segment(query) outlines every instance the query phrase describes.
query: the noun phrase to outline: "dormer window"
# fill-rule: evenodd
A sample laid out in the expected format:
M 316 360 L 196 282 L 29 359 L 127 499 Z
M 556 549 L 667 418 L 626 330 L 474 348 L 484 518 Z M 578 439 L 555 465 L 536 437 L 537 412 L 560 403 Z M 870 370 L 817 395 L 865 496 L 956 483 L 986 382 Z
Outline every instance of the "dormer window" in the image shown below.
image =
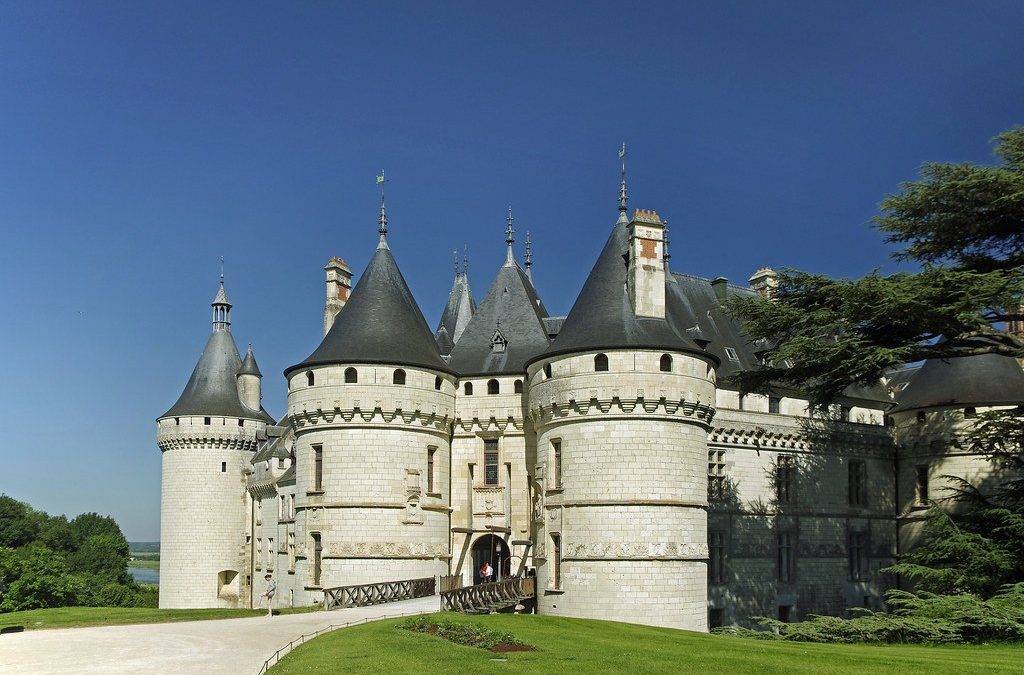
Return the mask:
M 492 336 L 490 343 L 492 352 L 497 353 L 504 353 L 508 344 L 508 340 L 503 336 L 500 330 L 496 330 Z
M 725 347 L 725 352 L 728 359 L 735 361 L 739 361 L 738 355 L 736 351 L 733 347 Z

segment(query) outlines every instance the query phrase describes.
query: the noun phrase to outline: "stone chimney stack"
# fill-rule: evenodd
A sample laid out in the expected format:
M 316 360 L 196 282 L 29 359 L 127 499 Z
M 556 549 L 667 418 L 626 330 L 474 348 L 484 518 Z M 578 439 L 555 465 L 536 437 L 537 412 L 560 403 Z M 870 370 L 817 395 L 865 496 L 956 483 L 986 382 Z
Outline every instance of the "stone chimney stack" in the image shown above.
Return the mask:
M 778 286 L 778 274 L 769 267 L 761 267 L 753 274 L 748 281 L 750 288 L 758 293 L 762 298 L 770 300 L 774 298 L 775 292 Z
M 346 303 L 350 293 L 352 284 L 352 276 L 349 266 L 342 259 L 335 257 L 331 257 L 324 269 L 326 274 L 326 298 L 324 312 L 324 336 L 328 333 L 338 314 Z
M 665 226 L 656 212 L 638 208 L 628 225 L 629 243 L 627 290 L 635 315 L 639 317 L 658 318 L 664 319 L 666 315 L 664 248 L 664 234 Z

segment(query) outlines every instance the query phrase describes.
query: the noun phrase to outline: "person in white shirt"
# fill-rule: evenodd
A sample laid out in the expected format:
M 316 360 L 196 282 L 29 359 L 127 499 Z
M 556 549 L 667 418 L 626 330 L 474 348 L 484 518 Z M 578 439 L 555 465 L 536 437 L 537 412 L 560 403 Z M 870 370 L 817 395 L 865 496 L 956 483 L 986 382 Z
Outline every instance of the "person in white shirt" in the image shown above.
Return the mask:
M 271 574 L 265 574 L 266 587 L 264 592 L 260 597 L 267 597 L 268 612 L 268 617 L 272 617 L 273 613 L 272 612 L 273 598 L 276 593 L 276 582 Z

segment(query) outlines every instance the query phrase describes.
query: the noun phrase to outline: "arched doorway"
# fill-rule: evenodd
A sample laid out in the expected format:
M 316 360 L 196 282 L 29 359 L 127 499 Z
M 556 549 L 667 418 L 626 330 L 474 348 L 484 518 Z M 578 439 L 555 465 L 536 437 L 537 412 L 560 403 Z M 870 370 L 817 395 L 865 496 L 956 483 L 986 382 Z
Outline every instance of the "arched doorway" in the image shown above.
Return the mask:
M 507 544 L 499 537 L 493 534 L 489 534 L 480 537 L 474 543 L 471 550 L 473 565 L 473 584 L 484 583 L 480 570 L 486 561 L 494 569 L 495 575 L 491 581 L 498 581 L 510 575 L 511 563 L 511 555 Z

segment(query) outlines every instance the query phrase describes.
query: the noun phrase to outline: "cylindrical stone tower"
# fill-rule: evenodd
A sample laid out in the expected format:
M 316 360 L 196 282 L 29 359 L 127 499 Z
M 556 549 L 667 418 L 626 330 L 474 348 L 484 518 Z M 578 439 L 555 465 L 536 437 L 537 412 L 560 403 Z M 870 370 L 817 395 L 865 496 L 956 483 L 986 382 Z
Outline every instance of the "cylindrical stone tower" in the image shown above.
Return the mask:
M 157 441 L 162 453 L 161 532 L 161 574 L 158 605 L 163 608 L 237 607 L 244 596 L 245 574 L 242 563 L 246 531 L 246 474 L 251 470 L 250 459 L 271 418 L 259 407 L 257 388 L 254 409 L 240 401 L 237 377 L 243 365 L 230 332 L 230 306 L 222 281 L 213 305 L 213 332 L 178 402 L 157 420 Z M 258 372 L 253 356 L 251 366 Z
M 449 461 L 456 378 L 439 354 L 434 339 L 396 264 L 386 242 L 383 212 L 380 245 L 319 347 L 305 361 L 285 371 L 289 386 L 288 417 L 296 433 L 297 481 L 297 574 L 314 595 L 319 588 L 426 577 L 447 573 L 449 556 Z
M 543 613 L 617 620 L 705 631 L 707 627 L 707 434 L 715 408 L 714 360 L 667 316 L 661 221 L 653 212 L 638 211 L 632 222 L 626 220 L 623 203 L 622 215 L 550 350 L 528 364 L 529 409 L 537 434 L 538 482 L 544 486 L 543 529 L 535 537 L 535 558 L 538 562 L 538 610 Z

